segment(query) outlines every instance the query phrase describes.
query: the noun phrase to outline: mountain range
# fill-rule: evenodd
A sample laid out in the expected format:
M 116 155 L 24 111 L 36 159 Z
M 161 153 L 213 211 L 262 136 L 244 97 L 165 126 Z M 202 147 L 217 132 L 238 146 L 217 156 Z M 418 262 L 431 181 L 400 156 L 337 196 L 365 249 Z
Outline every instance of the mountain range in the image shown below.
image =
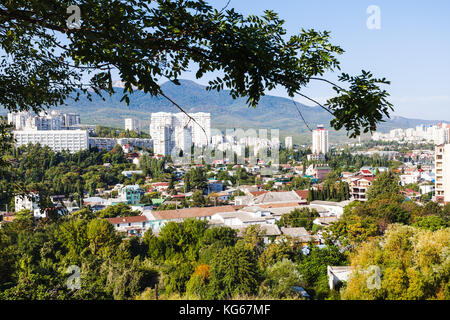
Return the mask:
M 176 85 L 171 82 L 167 82 L 161 85 L 163 92 L 187 112 L 211 112 L 211 127 L 221 130 L 235 128 L 253 128 L 280 129 L 281 138 L 288 135 L 294 136 L 294 143 L 301 144 L 310 142 L 311 134 L 305 123 L 312 129 L 318 124 L 322 124 L 329 128 L 329 123 L 332 118 L 330 114 L 318 106 L 310 107 L 286 98 L 267 95 L 262 98 L 256 108 L 248 107 L 244 98 L 233 99 L 227 90 L 219 91 L 207 91 L 204 86 L 189 80 L 180 80 L 181 85 Z M 71 99 L 66 100 L 66 105 L 58 107 L 62 111 L 79 113 L 83 124 L 96 124 L 124 128 L 124 119 L 130 117 L 139 119 L 142 126 L 146 132 L 150 121 L 151 113 L 163 111 L 168 112 L 181 112 L 174 105 L 165 98 L 155 97 L 137 90 L 130 96 L 130 102 L 128 106 L 124 102 L 120 102 L 122 95 L 122 90 L 120 82 L 115 82 L 116 93 L 111 96 L 105 95 L 104 102 L 98 95 L 93 95 L 91 101 L 84 97 L 75 102 Z M 435 124 L 441 122 L 437 120 L 431 121 L 394 116 L 379 125 L 379 131 L 387 131 L 393 128 L 404 128 L 414 127 L 420 123 Z M 341 142 L 347 138 L 345 130 L 337 131 L 329 132 L 330 142 Z M 300 118 L 299 109 L 305 121 Z

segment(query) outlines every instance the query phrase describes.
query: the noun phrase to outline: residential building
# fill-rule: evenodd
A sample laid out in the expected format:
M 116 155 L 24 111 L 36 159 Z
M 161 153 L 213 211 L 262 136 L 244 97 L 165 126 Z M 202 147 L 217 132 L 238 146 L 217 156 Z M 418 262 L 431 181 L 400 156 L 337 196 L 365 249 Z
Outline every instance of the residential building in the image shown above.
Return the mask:
M 432 142 L 437 145 L 448 143 L 450 140 L 450 124 L 441 123 L 436 125 L 425 125 L 421 124 L 415 128 L 409 128 L 404 130 L 399 128 L 391 130 L 389 133 L 385 133 L 375 132 L 372 136 L 372 140 L 377 141 L 396 141 L 401 143 L 404 142 L 420 143 L 423 142 Z
M 450 202 L 450 144 L 443 145 L 439 145 L 435 147 L 435 186 L 436 202 L 445 204 Z
M 311 176 L 319 180 L 323 180 L 326 176 L 328 174 L 333 170 L 329 167 L 324 165 L 311 164 L 305 171 L 305 173 L 307 176 Z
M 15 212 L 18 212 L 25 209 L 30 210 L 32 214 L 36 217 L 40 218 L 45 216 L 45 214 L 41 214 L 40 208 L 39 205 L 39 194 L 35 193 L 31 193 L 28 195 L 19 195 L 15 196 Z
M 54 110 L 49 113 L 44 111 L 43 111 L 37 115 L 33 114 L 30 112 L 20 112 L 8 113 L 8 123 L 13 125 L 15 130 L 65 130 L 80 124 L 80 118 L 79 114 L 71 113 L 62 113 L 58 110 Z
M 366 194 L 368 189 L 372 184 L 375 179 L 375 177 L 365 176 L 361 177 L 353 178 L 350 184 L 350 195 L 352 199 L 358 201 L 363 201 L 361 202 L 367 201 L 367 196 Z
M 202 112 L 189 114 L 189 116 L 183 113 L 173 113 L 159 112 L 151 114 L 150 134 L 154 141 L 154 150 L 156 154 L 160 154 L 165 156 L 171 154 L 174 149 L 180 149 L 184 151 L 190 151 L 192 143 L 196 146 L 200 147 L 210 144 L 211 132 L 210 121 L 211 123 L 210 113 L 204 113 Z
M 352 272 L 352 267 L 346 266 L 327 266 L 327 273 L 329 282 L 329 286 L 330 290 L 334 290 L 340 283 L 348 281 L 349 278 Z
M 289 150 L 289 149 L 293 149 L 293 137 L 291 136 L 287 136 L 285 139 L 285 148 Z
M 92 137 L 91 137 L 89 137 L 89 147 L 90 149 L 94 148 L 98 148 L 100 150 L 108 150 L 108 151 L 114 148 L 117 144 L 117 139 L 113 138 Z
M 328 138 L 328 130 L 325 129 L 323 125 L 319 125 L 318 124 L 317 129 L 313 130 L 312 135 L 312 153 L 315 154 L 325 154 L 329 151 Z
M 219 212 L 231 212 L 242 208 L 242 206 L 218 206 L 216 207 L 188 208 L 172 210 L 153 211 L 146 213 L 146 214 L 149 219 L 151 229 L 157 232 L 165 225 L 169 222 L 181 222 L 189 218 L 195 218 L 201 220 L 210 221 L 213 215 Z
M 29 144 L 29 143 L 36 144 L 38 143 L 50 147 L 53 151 L 58 152 L 65 150 L 67 150 L 72 153 L 79 152 L 77 151 L 88 149 L 89 144 L 88 139 L 88 130 L 38 130 L 32 129 L 34 130 L 17 130 L 13 131 L 16 147 Z
M 119 191 L 119 199 L 123 200 L 125 201 L 126 199 L 127 204 L 135 204 L 139 203 L 141 197 L 145 192 L 144 190 L 139 187 L 139 185 L 129 185 L 122 187 Z
M 109 150 L 113 149 L 117 145 L 124 146 L 128 144 L 129 145 L 143 149 L 148 149 L 153 147 L 153 139 L 139 138 L 111 138 L 93 137 L 89 137 L 89 148 L 93 148 L 95 147 L 102 150 Z
M 140 132 L 140 128 L 139 121 L 138 119 L 128 118 L 126 118 L 125 121 L 125 130 L 132 131 L 134 131 L 138 133 Z
M 128 236 L 141 236 L 149 229 L 150 225 L 148 220 L 145 215 L 140 215 L 138 216 L 119 217 L 113 218 L 107 218 L 106 220 L 114 226 L 117 231 L 122 232 L 126 232 Z

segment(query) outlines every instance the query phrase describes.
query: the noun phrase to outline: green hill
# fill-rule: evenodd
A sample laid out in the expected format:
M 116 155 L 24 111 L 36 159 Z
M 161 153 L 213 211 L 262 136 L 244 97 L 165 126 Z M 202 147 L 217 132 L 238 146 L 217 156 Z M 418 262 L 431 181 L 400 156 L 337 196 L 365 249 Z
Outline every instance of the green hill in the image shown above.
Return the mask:
M 234 100 L 227 90 L 219 92 L 215 91 L 206 91 L 204 86 L 188 80 L 180 80 L 180 87 L 168 81 L 162 85 L 164 93 L 188 112 L 211 112 L 211 127 L 223 130 L 229 128 L 241 128 L 245 129 L 272 128 L 280 129 L 281 138 L 287 135 L 293 135 L 295 144 L 310 143 L 311 137 L 310 132 L 300 117 L 292 100 L 274 96 L 264 96 L 256 108 L 248 107 L 243 98 Z M 130 97 L 130 103 L 128 107 L 124 102 L 120 102 L 122 89 L 118 86 L 116 92 L 113 96 L 106 96 L 104 102 L 99 96 L 93 96 L 91 101 L 82 97 L 77 103 L 70 99 L 66 100 L 66 105 L 59 108 L 63 111 L 80 113 L 82 123 L 89 124 L 96 124 L 124 128 L 124 118 L 131 117 L 139 119 L 143 128 L 147 131 L 151 113 L 163 111 L 168 112 L 180 112 L 177 108 L 164 98 L 153 97 L 140 91 L 135 91 Z M 331 115 L 319 107 L 311 107 L 296 103 L 306 121 L 312 129 L 319 124 L 324 124 L 328 129 Z M 404 128 L 413 127 L 421 123 L 435 123 L 439 121 L 427 121 L 398 117 L 395 117 L 380 125 L 379 130 L 384 131 L 394 128 Z M 342 130 L 338 132 L 331 129 L 329 134 L 330 142 L 341 142 L 346 140 L 346 132 Z

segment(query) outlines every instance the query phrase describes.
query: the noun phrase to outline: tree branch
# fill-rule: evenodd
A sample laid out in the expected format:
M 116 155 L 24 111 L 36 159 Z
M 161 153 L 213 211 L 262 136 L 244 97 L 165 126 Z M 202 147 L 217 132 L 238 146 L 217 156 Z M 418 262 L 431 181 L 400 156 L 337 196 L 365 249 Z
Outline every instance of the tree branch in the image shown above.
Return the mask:
M 296 92 L 297 94 L 315 103 L 329 113 L 334 116 L 334 115 L 329 109 L 325 107 L 321 104 L 315 100 L 297 91 Z

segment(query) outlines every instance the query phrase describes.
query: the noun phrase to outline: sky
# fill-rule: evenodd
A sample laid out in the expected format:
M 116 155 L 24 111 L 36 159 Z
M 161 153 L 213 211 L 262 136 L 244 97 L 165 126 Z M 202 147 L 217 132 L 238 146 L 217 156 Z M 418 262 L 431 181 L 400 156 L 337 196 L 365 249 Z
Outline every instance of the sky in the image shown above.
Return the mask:
M 313 0 L 230 0 L 228 6 L 245 15 L 255 14 L 259 15 L 268 9 L 275 11 L 284 20 L 288 35 L 298 34 L 302 29 L 331 30 L 331 42 L 344 49 L 345 53 L 340 57 L 342 71 L 357 76 L 363 69 L 373 72 L 377 78 L 386 77 L 392 84 L 386 87 L 391 96 L 389 100 L 394 104 L 394 115 L 417 119 L 450 121 L 450 0 L 421 1 L 413 0 L 384 1 L 380 0 Z M 334 93 L 326 84 L 315 83 L 304 90 L 305 93 L 322 103 Z M 369 29 L 366 22 L 373 15 L 373 11 L 368 13 L 367 8 L 373 4 L 379 8 L 379 29 Z M 201 79 L 195 79 L 195 72 L 186 72 L 181 78 L 193 80 L 201 84 L 207 84 L 208 77 Z M 227 4 L 228 0 L 211 0 L 206 1 L 219 10 Z M 266 93 L 273 95 L 286 96 L 285 92 L 280 88 Z M 336 74 L 327 74 L 326 78 L 330 80 L 336 79 Z M 300 97 L 294 98 L 305 104 L 311 104 Z

